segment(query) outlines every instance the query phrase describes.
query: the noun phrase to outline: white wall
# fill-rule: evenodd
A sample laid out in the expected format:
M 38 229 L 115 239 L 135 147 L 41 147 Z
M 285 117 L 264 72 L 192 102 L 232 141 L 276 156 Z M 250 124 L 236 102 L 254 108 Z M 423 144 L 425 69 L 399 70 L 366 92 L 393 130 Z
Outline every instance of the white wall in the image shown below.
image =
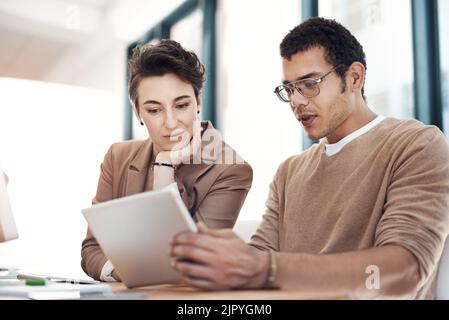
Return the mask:
M 246 0 L 247 1 L 228 0 L 219 2 L 218 11 L 217 85 L 219 126 L 226 141 L 241 154 L 244 159 L 252 165 L 254 172 L 253 184 L 239 218 L 243 220 L 259 220 L 265 210 L 265 203 L 268 193 L 268 187 L 279 164 L 288 157 L 301 151 L 302 147 L 302 128 L 292 114 L 289 105 L 281 102 L 273 92 L 275 87 L 282 83 L 281 59 L 279 53 L 279 44 L 288 31 L 298 24 L 300 20 L 299 0 L 266 1 Z
M 6 171 L 10 178 L 8 189 L 19 233 L 19 240 L 0 244 L 0 265 L 23 268 L 31 272 L 76 277 L 86 277 L 80 267 L 80 246 L 87 227 L 80 210 L 89 206 L 95 194 L 99 172 L 99 167 L 110 144 L 121 139 L 122 135 L 123 112 L 121 107 L 123 102 L 110 92 L 79 87 L 44 83 L 34 81 L 0 78 L 0 166 Z

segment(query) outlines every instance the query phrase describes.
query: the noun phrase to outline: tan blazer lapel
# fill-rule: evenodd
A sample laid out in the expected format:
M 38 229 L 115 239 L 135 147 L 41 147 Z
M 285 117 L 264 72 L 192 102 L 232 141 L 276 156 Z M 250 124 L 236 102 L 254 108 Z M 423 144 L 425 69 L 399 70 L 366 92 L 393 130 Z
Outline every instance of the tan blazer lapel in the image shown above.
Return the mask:
M 145 191 L 145 184 L 149 166 L 152 156 L 152 143 L 149 138 L 142 146 L 138 151 L 135 156 L 131 161 L 128 168 L 127 172 L 127 176 L 125 194 L 126 196 L 138 193 Z

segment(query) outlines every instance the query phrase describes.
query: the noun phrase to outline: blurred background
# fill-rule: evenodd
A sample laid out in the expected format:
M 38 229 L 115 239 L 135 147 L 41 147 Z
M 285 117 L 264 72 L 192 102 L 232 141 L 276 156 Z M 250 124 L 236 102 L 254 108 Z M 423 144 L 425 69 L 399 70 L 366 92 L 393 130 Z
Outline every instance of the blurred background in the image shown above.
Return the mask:
M 170 0 L 0 0 L 0 166 L 11 177 L 8 189 L 20 236 L 18 240 L 0 244 L 0 266 L 20 267 L 30 272 L 86 278 L 80 267 L 80 247 L 87 227 L 80 210 L 90 205 L 95 193 L 102 159 L 110 144 L 121 140 L 146 138 L 147 134 L 134 118 L 127 98 L 126 83 L 126 64 L 128 55 L 136 44 L 163 38 L 174 38 L 185 47 L 198 53 L 207 67 L 207 82 L 204 90 L 202 118 L 211 120 L 227 142 L 254 168 L 254 181 L 237 223 L 243 234 L 249 235 L 254 225 L 247 221 L 261 220 L 269 184 L 279 164 L 288 157 L 299 153 L 312 143 L 303 137 L 300 125 L 292 115 L 288 105 L 280 102 L 272 91 L 281 81 L 281 61 L 279 55 L 279 43 L 288 31 L 305 19 L 316 15 L 336 19 L 350 29 L 364 46 L 368 64 L 366 90 L 369 106 L 380 114 L 402 118 L 416 118 L 426 123 L 436 125 L 446 132 L 449 128 L 448 74 L 449 64 L 449 39 L 444 34 L 449 31 L 449 0 Z

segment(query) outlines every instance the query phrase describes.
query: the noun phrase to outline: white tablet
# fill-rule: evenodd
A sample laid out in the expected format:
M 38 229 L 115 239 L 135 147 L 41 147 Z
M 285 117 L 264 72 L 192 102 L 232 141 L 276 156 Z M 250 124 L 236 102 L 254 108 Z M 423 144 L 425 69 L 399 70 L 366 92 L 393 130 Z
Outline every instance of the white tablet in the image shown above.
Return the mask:
M 176 182 L 166 187 L 158 190 L 146 192 L 113 200 L 95 205 L 82 211 L 92 233 L 98 242 L 106 256 L 111 261 L 124 284 L 129 288 L 155 284 L 178 282 L 181 278 L 180 274 L 171 268 L 169 253 L 170 247 L 168 242 L 171 237 L 178 233 L 191 231 L 196 233 L 196 225 L 180 196 Z

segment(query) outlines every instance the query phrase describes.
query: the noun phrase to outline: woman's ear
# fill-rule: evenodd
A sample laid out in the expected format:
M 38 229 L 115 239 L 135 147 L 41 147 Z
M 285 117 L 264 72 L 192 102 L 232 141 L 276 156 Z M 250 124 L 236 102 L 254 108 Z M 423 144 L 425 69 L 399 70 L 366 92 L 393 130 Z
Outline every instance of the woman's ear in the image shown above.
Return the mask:
M 197 103 L 197 114 L 200 114 L 202 105 L 202 102 L 201 91 L 198 95 L 197 99 L 196 97 Z
M 140 123 L 140 125 L 144 126 L 144 123 L 141 117 L 140 116 L 139 107 L 137 106 L 134 107 L 134 112 L 137 118 Z

